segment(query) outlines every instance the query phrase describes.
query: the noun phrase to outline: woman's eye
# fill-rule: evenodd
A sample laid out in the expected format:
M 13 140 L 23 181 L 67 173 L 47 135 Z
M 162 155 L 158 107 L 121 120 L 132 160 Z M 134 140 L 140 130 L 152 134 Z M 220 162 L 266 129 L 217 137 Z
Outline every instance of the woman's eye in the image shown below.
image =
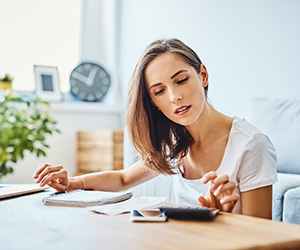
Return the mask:
M 164 92 L 164 89 L 162 89 L 160 90 L 155 92 L 154 95 L 156 96 Z
M 178 83 L 176 84 L 180 84 L 185 82 L 188 78 L 187 76 L 186 78 L 185 78 L 176 82 Z

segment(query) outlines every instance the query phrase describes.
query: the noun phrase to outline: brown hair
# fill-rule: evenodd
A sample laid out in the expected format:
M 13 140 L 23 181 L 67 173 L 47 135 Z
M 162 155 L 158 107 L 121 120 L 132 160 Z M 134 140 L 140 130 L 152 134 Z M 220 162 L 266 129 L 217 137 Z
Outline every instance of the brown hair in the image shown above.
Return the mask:
M 176 168 L 178 161 L 187 154 L 188 149 L 194 142 L 193 138 L 185 127 L 170 120 L 159 110 L 153 105 L 146 86 L 145 77 L 145 70 L 149 63 L 158 56 L 167 52 L 176 54 L 180 56 L 200 74 L 200 66 L 202 63 L 200 59 L 194 51 L 178 39 L 169 39 L 167 40 L 157 40 L 151 43 L 145 50 L 137 64 L 131 77 L 127 105 L 127 123 L 129 135 L 134 147 L 140 154 L 146 166 L 163 173 L 174 174 L 174 168 Z M 205 89 L 206 96 L 207 94 L 208 85 Z

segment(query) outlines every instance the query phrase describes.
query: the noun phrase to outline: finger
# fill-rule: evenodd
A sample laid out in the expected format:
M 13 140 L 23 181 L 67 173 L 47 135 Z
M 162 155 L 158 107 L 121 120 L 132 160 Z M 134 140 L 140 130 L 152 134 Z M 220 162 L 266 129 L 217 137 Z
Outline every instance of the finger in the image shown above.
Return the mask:
M 209 204 L 207 200 L 202 196 L 201 195 L 198 199 L 198 204 L 203 207 L 209 207 Z
M 239 194 L 235 193 L 231 195 L 225 197 L 220 200 L 221 204 L 223 204 L 223 205 L 231 203 L 234 206 L 239 199 L 240 198 Z
M 34 172 L 33 178 L 35 178 L 36 179 L 43 170 L 48 166 L 50 165 L 46 163 L 42 163 L 40 164 L 39 164 L 35 171 L 35 174 Z
M 224 174 L 219 177 L 215 178 L 212 182 L 210 186 L 210 190 L 214 191 L 218 189 L 220 185 L 222 185 L 229 182 L 229 176 L 226 174 Z
M 64 168 L 60 165 L 52 166 L 47 164 L 47 166 L 45 167 L 43 167 L 43 169 L 38 176 L 37 181 L 36 179 L 36 183 L 38 183 L 46 177 L 49 173 L 61 170 L 62 169 Z
M 67 189 L 66 185 L 62 185 L 62 184 L 55 182 L 51 182 L 50 180 L 50 186 L 48 182 L 48 184 L 49 186 L 55 189 L 55 190 L 59 192 L 62 191 L 66 191 Z
M 55 182 L 60 183 L 64 182 L 64 179 L 66 179 L 68 175 L 66 170 L 62 168 L 59 170 L 50 172 L 50 173 L 45 176 L 42 180 L 40 184 L 44 185 L 49 183 L 50 182 Z
M 215 192 L 214 190 L 214 195 L 217 196 L 223 195 L 224 193 L 231 194 L 233 193 L 235 187 L 235 183 L 232 181 L 230 181 L 224 184 L 219 186 L 219 187 Z
M 210 181 L 215 180 L 213 179 L 217 178 L 217 175 L 215 171 L 211 171 L 203 175 L 201 179 L 204 184 L 205 184 Z
M 51 181 L 52 182 L 56 182 L 57 177 L 58 178 L 62 178 L 62 179 L 67 177 L 67 174 L 65 169 L 60 169 L 60 170 L 53 172 L 53 171 L 45 176 L 40 183 L 40 186 L 44 186 L 45 185 L 49 182 Z
M 201 195 L 198 199 L 198 204 L 204 207 L 211 207 L 216 208 L 220 205 L 217 199 L 209 189 L 208 191 L 205 198 L 202 196 Z

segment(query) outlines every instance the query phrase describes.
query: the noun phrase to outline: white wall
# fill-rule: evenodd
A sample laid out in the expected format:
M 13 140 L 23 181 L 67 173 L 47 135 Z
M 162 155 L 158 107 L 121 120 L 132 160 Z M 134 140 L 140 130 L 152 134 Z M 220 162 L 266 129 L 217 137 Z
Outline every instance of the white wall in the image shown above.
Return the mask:
M 120 26 L 120 76 L 124 98 L 129 78 L 134 66 L 145 47 L 155 39 L 164 38 L 179 38 L 194 49 L 208 69 L 210 79 L 209 98 L 217 109 L 229 115 L 247 116 L 251 99 L 255 96 L 280 97 L 298 97 L 300 90 L 299 60 L 300 56 L 300 1 L 294 0 L 253 0 L 249 1 L 231 0 L 162 0 L 128 0 L 121 1 Z
M 110 89 L 109 91 L 102 101 L 103 102 L 108 105 L 121 105 L 118 65 L 118 52 L 117 41 L 118 37 L 117 16 L 118 6 L 116 0 L 82 0 L 81 5 L 81 21 L 80 34 L 79 57 L 78 59 L 79 63 L 84 62 L 91 62 L 98 63 L 106 69 L 110 75 L 111 83 Z
M 35 80 L 33 70 L 33 65 L 38 65 L 57 66 L 59 71 L 60 87 L 62 91 L 69 91 L 69 74 L 76 65 L 78 57 L 79 39 L 80 7 L 80 0 L 25 0 L 0 0 L 0 11 L 1 9 L 0 22 L 1 37 L 0 44 L 0 74 L 1 78 L 5 73 L 9 73 L 14 77 L 13 88 L 20 90 L 33 90 L 35 86 Z

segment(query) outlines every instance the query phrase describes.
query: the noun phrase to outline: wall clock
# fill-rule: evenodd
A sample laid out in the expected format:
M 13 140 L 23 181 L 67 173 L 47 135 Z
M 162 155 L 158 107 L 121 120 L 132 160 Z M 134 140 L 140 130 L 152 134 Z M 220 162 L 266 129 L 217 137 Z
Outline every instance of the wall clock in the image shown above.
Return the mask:
M 75 67 L 72 71 L 70 75 L 70 90 L 73 95 L 85 101 L 98 101 L 102 99 L 105 95 L 109 89 L 110 85 L 110 77 L 104 68 L 97 64 L 89 62 L 84 62 Z

